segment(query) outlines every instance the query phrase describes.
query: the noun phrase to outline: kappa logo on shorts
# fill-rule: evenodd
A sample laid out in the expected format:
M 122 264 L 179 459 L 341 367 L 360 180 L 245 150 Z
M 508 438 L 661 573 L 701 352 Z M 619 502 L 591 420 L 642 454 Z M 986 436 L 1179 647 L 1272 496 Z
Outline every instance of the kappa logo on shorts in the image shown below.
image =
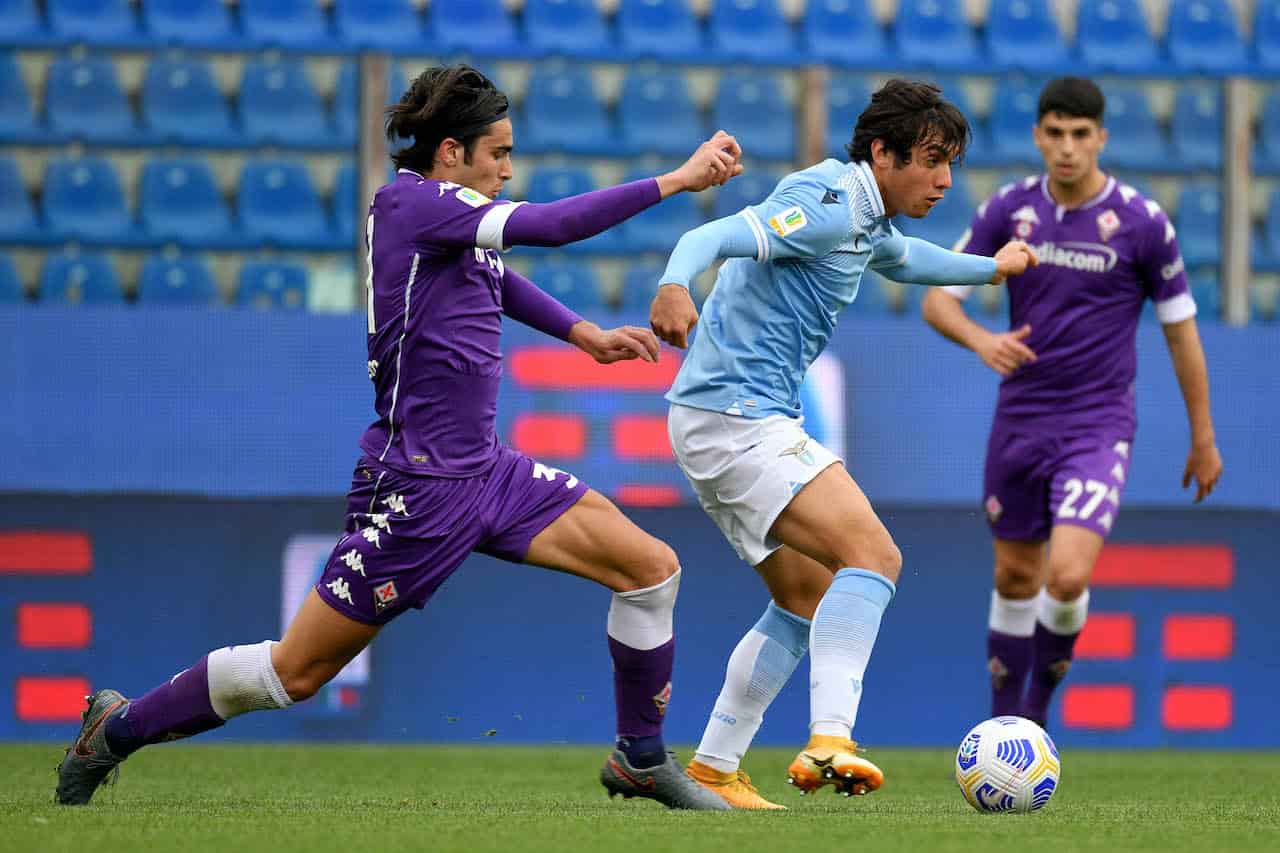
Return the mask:
M 1002 505 L 996 496 L 992 495 L 987 498 L 985 505 L 985 510 L 989 521 L 993 523 L 998 521 L 1001 517 L 1003 513 L 1003 509 Z
M 327 587 L 334 596 L 345 601 L 349 604 L 354 605 L 348 582 L 342 578 L 338 578 L 326 584 Z
M 812 451 L 808 449 L 807 444 L 809 439 L 805 438 L 795 445 L 784 450 L 779 454 L 779 458 L 789 456 L 793 456 L 799 461 L 807 465 L 814 465 L 816 460 Z
M 672 686 L 669 680 L 660 692 L 652 698 L 659 715 L 664 717 L 668 706 L 672 691 Z
M 376 586 L 373 591 L 375 600 L 375 605 L 377 612 L 381 612 L 395 602 L 399 597 L 394 581 L 389 580 L 383 584 Z
M 354 548 L 339 557 L 351 570 L 366 578 L 362 555 Z

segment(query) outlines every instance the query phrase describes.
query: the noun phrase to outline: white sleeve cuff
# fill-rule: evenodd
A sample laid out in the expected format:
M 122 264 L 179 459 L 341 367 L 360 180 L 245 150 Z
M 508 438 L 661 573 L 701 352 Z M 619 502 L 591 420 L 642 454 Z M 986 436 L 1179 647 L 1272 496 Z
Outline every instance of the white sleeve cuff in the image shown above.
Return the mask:
M 518 207 L 527 202 L 492 204 L 478 223 L 475 240 L 475 245 L 480 248 L 486 248 L 501 251 L 506 251 L 508 247 L 503 244 L 505 226 L 508 220 Z
M 769 244 L 763 225 L 754 211 L 749 208 L 745 208 L 740 212 L 751 228 L 756 242 L 757 250 L 755 260 L 762 263 L 768 260 L 769 254 Z
M 1156 316 L 1161 324 L 1168 325 L 1180 322 L 1196 315 L 1197 311 L 1196 303 L 1190 293 L 1183 293 L 1168 299 L 1155 303 Z
M 960 300 L 966 300 L 974 290 L 974 285 L 949 285 L 941 287 L 941 289 Z

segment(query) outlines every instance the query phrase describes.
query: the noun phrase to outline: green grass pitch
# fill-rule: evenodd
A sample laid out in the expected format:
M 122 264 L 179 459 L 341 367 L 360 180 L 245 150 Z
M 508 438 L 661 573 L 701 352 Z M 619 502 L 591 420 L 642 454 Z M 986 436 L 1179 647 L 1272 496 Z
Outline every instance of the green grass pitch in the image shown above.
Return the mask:
M 53 806 L 54 768 L 62 749 L 52 744 L 0 744 L 0 851 L 58 851 L 225 853 L 229 851 L 510 851 L 640 851 L 644 853 L 688 853 L 816 850 L 879 853 L 886 851 L 1206 851 L 1280 850 L 1280 753 L 1065 751 L 1062 785 L 1047 809 L 1035 815 L 980 815 L 965 804 L 952 779 L 952 753 L 944 750 L 874 750 L 867 754 L 886 770 L 886 788 L 865 798 L 845 799 L 825 791 L 803 799 L 784 783 L 791 750 L 754 749 L 745 765 L 765 795 L 790 807 L 787 813 L 673 813 L 649 801 L 609 800 L 595 778 L 607 749 L 575 747 L 511 747 L 490 743 L 474 746 L 178 744 L 145 749 L 125 763 L 118 786 L 101 790 L 87 809 Z

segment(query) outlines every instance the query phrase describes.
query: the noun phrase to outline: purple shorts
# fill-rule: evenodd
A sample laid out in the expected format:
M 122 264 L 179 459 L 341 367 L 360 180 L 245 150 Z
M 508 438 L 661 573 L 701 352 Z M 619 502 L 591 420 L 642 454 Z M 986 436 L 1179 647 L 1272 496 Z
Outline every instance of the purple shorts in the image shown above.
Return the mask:
M 1132 438 L 1117 438 L 1100 433 L 1071 436 L 1044 436 L 1005 425 L 997 418 L 990 434 L 984 474 L 984 507 L 994 537 L 1015 541 L 1038 542 L 1047 540 L 1054 524 L 1069 524 L 1088 528 L 1107 538 L 1114 524 L 1127 475 L 1132 445 Z
M 501 447 L 495 465 L 483 475 L 460 479 L 406 475 L 363 456 L 357 464 L 347 502 L 346 535 L 337 543 L 315 588 L 323 600 L 343 615 L 366 624 L 383 625 L 410 607 L 421 608 L 473 550 L 513 562 L 522 562 L 533 538 L 580 499 L 589 488 L 576 477 L 540 464 L 511 448 Z

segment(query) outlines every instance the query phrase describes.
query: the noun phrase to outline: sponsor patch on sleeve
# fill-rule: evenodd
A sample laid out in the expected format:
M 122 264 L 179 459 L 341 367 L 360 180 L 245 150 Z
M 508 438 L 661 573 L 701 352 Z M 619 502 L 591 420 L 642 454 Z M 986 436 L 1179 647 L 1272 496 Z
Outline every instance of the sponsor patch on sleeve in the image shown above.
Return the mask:
M 455 197 L 464 203 L 474 208 L 482 207 L 490 203 L 490 199 L 484 195 L 474 190 L 465 187 L 455 192 Z
M 798 206 L 793 206 L 782 211 L 769 219 L 768 224 L 779 236 L 784 237 L 802 229 L 808 224 L 807 219 L 802 209 Z

